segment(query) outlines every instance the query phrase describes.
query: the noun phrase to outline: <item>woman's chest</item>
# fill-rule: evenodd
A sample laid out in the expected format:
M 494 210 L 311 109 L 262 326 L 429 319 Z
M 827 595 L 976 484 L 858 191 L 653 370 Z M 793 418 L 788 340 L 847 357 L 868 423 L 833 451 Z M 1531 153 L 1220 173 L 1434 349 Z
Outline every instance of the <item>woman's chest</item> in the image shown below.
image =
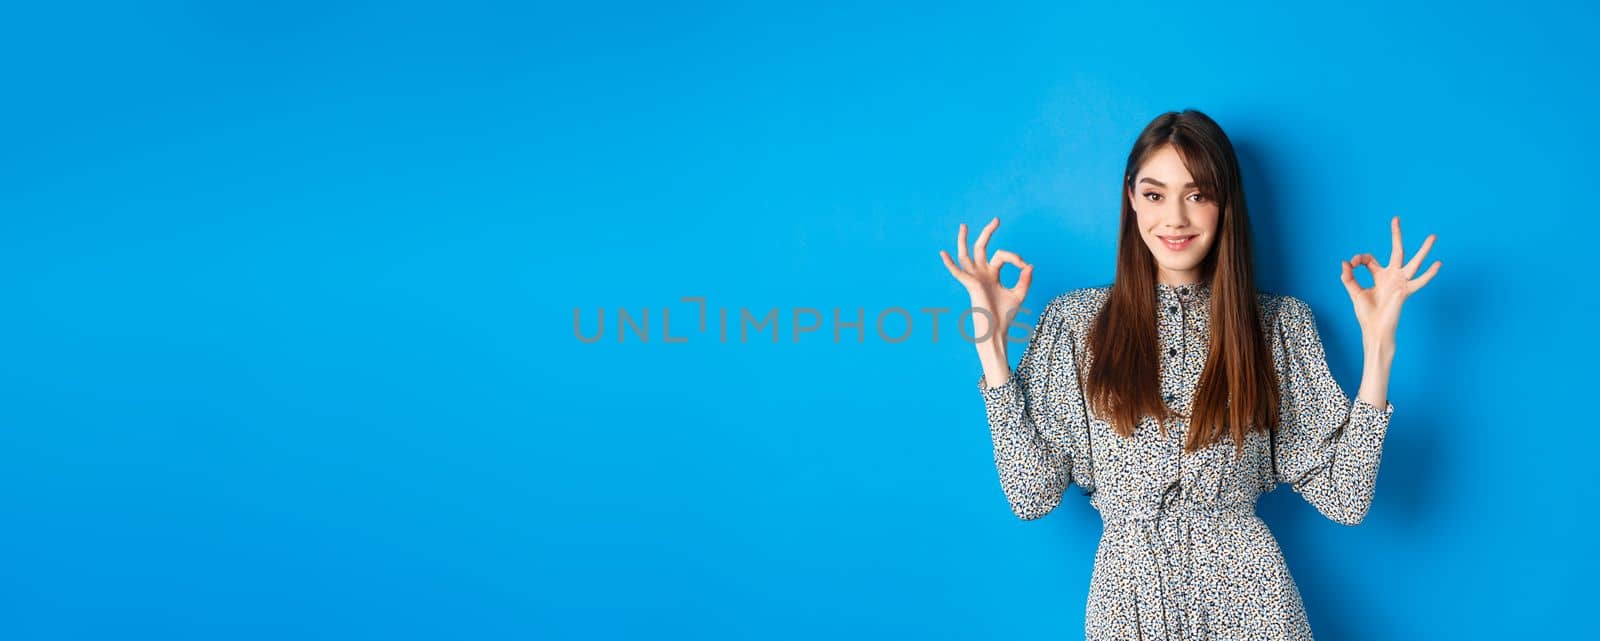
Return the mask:
M 1183 498 L 1203 502 L 1247 502 L 1270 487 L 1271 439 L 1266 432 L 1255 430 L 1247 432 L 1241 449 L 1230 434 L 1193 452 L 1184 451 L 1189 431 L 1189 418 L 1181 416 L 1168 420 L 1164 432 L 1155 417 L 1143 417 L 1130 437 L 1118 434 L 1107 420 L 1092 413 L 1089 420 L 1090 456 L 1097 492 L 1146 500 L 1174 489 L 1179 490 Z

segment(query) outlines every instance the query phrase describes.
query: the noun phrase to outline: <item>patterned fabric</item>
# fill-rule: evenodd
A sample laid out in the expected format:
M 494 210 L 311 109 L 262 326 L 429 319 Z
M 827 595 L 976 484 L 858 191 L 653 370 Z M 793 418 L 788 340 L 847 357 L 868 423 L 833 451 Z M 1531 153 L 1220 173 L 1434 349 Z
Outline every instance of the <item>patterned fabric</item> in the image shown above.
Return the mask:
M 1282 394 L 1280 428 L 1272 435 L 1251 431 L 1239 460 L 1231 436 L 1195 453 L 1183 454 L 1186 426 L 1181 418 L 1162 436 L 1153 417 L 1145 416 L 1131 438 L 1122 437 L 1088 408 L 1081 384 L 1088 367 L 1087 330 L 1109 295 L 1110 285 L 1068 291 L 1048 303 L 1013 375 L 1003 386 L 988 388 L 980 372 L 979 389 L 985 403 L 1000 484 L 1015 516 L 1027 520 L 1042 518 L 1059 504 L 1069 483 L 1082 487 L 1104 524 L 1090 582 L 1085 633 L 1089 640 L 1312 639 L 1303 603 L 1274 536 L 1254 511 L 1258 495 L 1286 482 L 1326 517 L 1351 526 L 1362 521 L 1372 500 L 1380 456 L 1393 405 L 1382 408 L 1346 396 L 1330 373 L 1311 309 L 1295 297 L 1260 292 L 1258 299 Z M 1187 415 L 1209 350 L 1210 286 L 1197 283 L 1179 286 L 1157 284 L 1161 390 L 1169 405 Z

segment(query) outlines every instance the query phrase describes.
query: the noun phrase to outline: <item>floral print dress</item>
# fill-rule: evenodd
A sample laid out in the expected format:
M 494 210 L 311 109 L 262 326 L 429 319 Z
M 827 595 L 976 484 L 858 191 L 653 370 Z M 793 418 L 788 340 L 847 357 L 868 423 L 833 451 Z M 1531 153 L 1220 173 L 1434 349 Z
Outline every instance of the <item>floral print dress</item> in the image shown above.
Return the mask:
M 1361 522 L 1371 504 L 1383 443 L 1394 405 L 1381 408 L 1346 396 L 1330 373 L 1311 309 L 1295 297 L 1259 292 L 1261 316 L 1281 390 L 1281 424 L 1274 434 L 1250 431 L 1241 459 L 1230 436 L 1195 453 L 1182 453 L 1187 430 L 1181 418 L 1162 435 L 1153 417 L 1143 417 L 1132 437 L 1122 437 L 1089 409 L 1081 383 L 1088 368 L 1087 331 L 1109 295 L 1110 285 L 1072 290 L 1047 304 L 1012 376 L 1005 384 L 990 389 L 980 373 L 979 390 L 986 407 L 1000 484 L 1014 514 L 1025 521 L 1042 517 L 1059 504 L 1069 483 L 1081 486 L 1104 524 L 1090 581 L 1085 632 L 1087 640 L 1312 639 L 1303 603 L 1274 536 L 1254 511 L 1258 495 L 1286 482 L 1326 517 L 1349 526 Z M 1187 415 L 1209 350 L 1210 288 L 1205 282 L 1182 285 L 1157 284 L 1161 390 L 1169 405 Z

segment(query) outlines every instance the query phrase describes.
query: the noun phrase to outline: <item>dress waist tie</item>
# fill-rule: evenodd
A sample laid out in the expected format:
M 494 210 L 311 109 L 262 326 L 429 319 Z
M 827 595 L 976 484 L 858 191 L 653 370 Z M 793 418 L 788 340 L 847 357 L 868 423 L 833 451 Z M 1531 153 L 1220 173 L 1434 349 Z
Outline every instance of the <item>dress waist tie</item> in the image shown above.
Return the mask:
M 1193 583 L 1195 563 L 1191 534 L 1196 524 L 1213 533 L 1220 520 L 1255 516 L 1254 504 L 1208 505 L 1177 501 L 1178 492 L 1170 491 L 1164 494 L 1160 505 L 1121 509 L 1102 509 L 1101 513 L 1107 528 L 1128 528 L 1130 541 L 1125 541 L 1126 548 L 1134 553 L 1136 617 L 1130 638 L 1152 641 L 1195 641 L 1209 638 L 1200 608 L 1189 588 Z M 1175 547 L 1181 547 L 1183 558 L 1174 558 Z M 1208 567 L 1213 563 L 1209 559 L 1203 562 Z

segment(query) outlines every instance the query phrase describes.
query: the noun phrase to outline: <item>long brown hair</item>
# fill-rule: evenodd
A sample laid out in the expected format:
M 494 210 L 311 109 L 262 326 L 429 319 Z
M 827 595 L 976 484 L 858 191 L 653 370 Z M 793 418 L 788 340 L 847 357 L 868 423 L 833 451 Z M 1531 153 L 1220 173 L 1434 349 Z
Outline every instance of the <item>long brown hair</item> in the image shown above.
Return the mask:
M 1270 430 L 1276 427 L 1280 401 L 1275 370 L 1261 326 L 1254 276 L 1249 222 L 1239 167 L 1231 142 L 1213 119 L 1194 109 L 1158 115 L 1141 133 L 1128 157 L 1121 196 L 1121 226 L 1115 281 L 1087 339 L 1093 355 L 1085 383 L 1088 400 L 1097 413 L 1106 417 L 1120 436 L 1131 437 L 1141 416 L 1156 416 L 1165 435 L 1167 419 L 1183 416 L 1165 404 L 1159 392 L 1156 271 L 1155 258 L 1142 238 L 1130 195 L 1136 175 L 1148 156 L 1168 144 L 1175 148 L 1201 191 L 1219 205 L 1218 235 L 1199 269 L 1211 288 L 1211 332 L 1208 356 L 1194 396 L 1185 452 L 1197 451 L 1229 435 L 1235 442 L 1236 456 L 1241 455 L 1248 429 Z

